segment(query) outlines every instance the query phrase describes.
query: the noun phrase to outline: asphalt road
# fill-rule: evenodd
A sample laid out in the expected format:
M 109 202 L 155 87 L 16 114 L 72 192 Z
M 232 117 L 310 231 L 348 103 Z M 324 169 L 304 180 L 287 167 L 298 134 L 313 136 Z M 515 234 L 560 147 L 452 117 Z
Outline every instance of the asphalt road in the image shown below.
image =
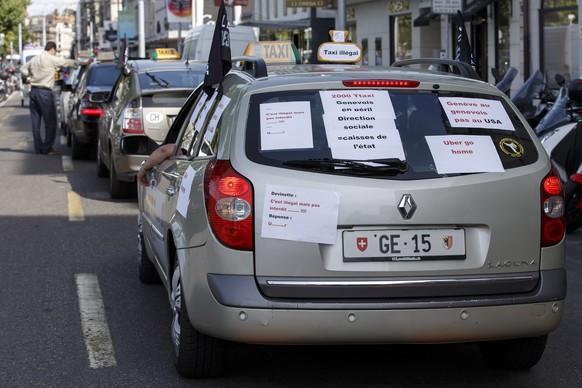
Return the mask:
M 115 201 L 109 199 L 106 180 L 96 176 L 94 161 L 71 161 L 69 148 L 59 143 L 56 147 L 61 156 L 35 155 L 33 151 L 28 109 L 20 107 L 20 97 L 16 93 L 0 106 L 0 387 L 260 387 L 529 387 L 567 387 L 582 386 L 582 286 L 578 280 L 582 274 L 582 230 L 567 237 L 568 295 L 563 323 L 550 337 L 544 356 L 536 367 L 527 372 L 497 372 L 484 366 L 476 346 L 471 344 L 421 346 L 314 346 L 280 347 L 235 345 L 229 350 L 226 374 L 220 379 L 188 380 L 179 377 L 173 368 L 170 335 L 171 314 L 165 292 L 160 285 L 143 285 L 138 281 L 135 232 L 137 208 L 135 200 Z M 87 305 L 83 301 L 87 293 L 98 296 L 100 304 Z M 87 345 L 88 337 L 102 342 Z

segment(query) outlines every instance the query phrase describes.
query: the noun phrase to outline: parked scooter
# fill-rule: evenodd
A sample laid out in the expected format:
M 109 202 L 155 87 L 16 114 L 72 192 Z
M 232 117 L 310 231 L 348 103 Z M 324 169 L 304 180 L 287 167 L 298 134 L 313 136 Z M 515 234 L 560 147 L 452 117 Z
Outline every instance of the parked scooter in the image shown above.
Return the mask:
M 5 83 L 3 80 L 0 80 L 0 102 L 5 100 L 7 97 L 8 96 Z
M 557 97 L 551 108 L 535 129 L 546 151 L 557 169 L 564 188 L 566 209 L 565 214 L 566 232 L 571 233 L 582 225 L 582 122 L 574 118 L 569 107 L 568 87 L 561 87 Z
M 509 67 L 504 76 L 497 82 L 495 86 L 504 93 L 509 96 L 510 94 L 510 89 L 512 84 L 518 73 L 517 69 L 513 67 Z M 492 72 L 493 74 L 493 70 L 492 68 Z
M 536 127 L 544 116 L 548 113 L 557 97 L 559 90 L 549 89 L 544 75 L 540 70 L 536 70 L 515 93 L 511 99 L 512 101 L 522 113 L 532 128 Z M 555 78 L 557 84 L 563 87 L 565 83 L 564 77 L 556 73 Z

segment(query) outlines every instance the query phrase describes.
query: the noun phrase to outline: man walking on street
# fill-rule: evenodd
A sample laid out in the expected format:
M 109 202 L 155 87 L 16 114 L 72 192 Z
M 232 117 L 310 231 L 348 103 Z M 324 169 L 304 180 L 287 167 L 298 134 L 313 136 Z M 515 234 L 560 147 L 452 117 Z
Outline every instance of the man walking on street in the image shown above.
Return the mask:
M 54 99 L 53 90 L 55 83 L 55 71 L 60 68 L 65 67 L 71 67 L 76 68 L 82 65 L 87 65 L 90 61 L 82 64 L 76 60 L 65 59 L 57 56 L 57 47 L 54 41 L 47 42 L 43 52 L 24 64 L 20 69 L 22 76 L 27 78 L 27 83 L 31 84 L 29 109 L 31 117 L 33 137 L 35 150 L 37 154 L 57 154 L 53 147 L 56 138 L 57 120 L 57 114 L 56 105 Z M 45 130 L 44 140 L 41 135 L 41 118 L 44 122 Z

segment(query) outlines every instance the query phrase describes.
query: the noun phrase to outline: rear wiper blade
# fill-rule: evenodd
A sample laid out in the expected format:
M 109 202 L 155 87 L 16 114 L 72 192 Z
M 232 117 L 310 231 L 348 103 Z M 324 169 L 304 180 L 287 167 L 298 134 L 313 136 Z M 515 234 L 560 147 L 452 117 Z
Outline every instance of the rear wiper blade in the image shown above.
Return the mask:
M 314 158 L 312 159 L 284 161 L 282 164 L 292 166 L 328 170 L 328 171 L 335 170 L 340 171 L 344 170 L 357 172 L 376 173 L 388 172 L 395 173 L 393 172 L 403 173 L 407 171 L 408 167 L 408 163 L 397 158 L 362 160 L 354 160 L 331 158 Z
M 163 79 L 148 72 L 145 72 L 146 75 L 153 81 L 159 85 L 163 87 L 167 87 L 169 86 L 169 82 Z

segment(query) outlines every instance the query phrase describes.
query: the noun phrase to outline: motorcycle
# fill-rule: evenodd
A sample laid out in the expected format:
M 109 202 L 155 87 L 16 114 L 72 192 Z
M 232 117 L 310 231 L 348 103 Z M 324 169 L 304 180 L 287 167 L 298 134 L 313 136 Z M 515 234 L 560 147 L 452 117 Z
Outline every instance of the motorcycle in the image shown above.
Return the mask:
M 0 80 L 0 102 L 8 98 L 6 97 L 8 96 L 5 84 L 6 83 L 2 80 Z
M 548 112 L 534 129 L 547 153 L 550 157 L 557 170 L 563 185 L 565 197 L 565 213 L 566 233 L 572 233 L 582 225 L 582 151 L 582 121 L 578 121 L 572 111 L 569 104 L 568 87 L 561 86 L 555 101 Z
M 545 80 L 545 76 L 540 70 L 536 70 L 515 93 L 511 98 L 512 101 L 522 113 L 532 128 L 534 128 L 539 124 L 541 120 L 549 111 L 558 94 L 559 90 L 549 89 Z M 561 87 L 565 85 L 565 80 L 562 75 L 556 74 L 555 79 L 557 84 Z

